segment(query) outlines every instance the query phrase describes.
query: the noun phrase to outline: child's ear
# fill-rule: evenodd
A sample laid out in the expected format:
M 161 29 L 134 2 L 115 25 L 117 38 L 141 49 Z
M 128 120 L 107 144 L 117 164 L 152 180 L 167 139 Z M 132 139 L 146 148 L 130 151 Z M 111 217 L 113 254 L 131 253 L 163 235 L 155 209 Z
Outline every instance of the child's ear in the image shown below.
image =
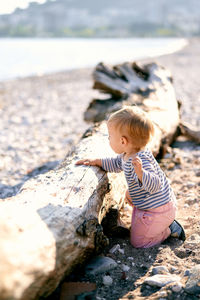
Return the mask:
M 123 145 L 127 145 L 128 141 L 126 137 L 124 136 L 121 137 L 121 142 Z

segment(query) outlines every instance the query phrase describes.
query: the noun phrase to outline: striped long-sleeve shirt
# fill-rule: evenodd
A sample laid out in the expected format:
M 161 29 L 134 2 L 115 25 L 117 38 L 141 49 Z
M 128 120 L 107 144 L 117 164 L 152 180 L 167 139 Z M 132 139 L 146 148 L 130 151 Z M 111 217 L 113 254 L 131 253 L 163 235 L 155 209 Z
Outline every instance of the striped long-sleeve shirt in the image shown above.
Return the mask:
M 147 149 L 141 151 L 137 153 L 142 162 L 143 173 L 142 178 L 142 184 L 139 180 L 133 166 L 131 157 L 126 161 L 123 160 L 123 154 L 118 155 L 116 158 L 106 158 L 101 160 L 103 169 L 109 172 L 119 172 L 124 171 L 124 172 L 128 187 L 128 189 L 132 202 L 137 208 L 146 210 L 158 207 L 163 205 L 167 203 L 172 200 L 173 201 L 175 200 L 175 196 L 166 177 L 164 173 L 155 159 L 152 153 Z

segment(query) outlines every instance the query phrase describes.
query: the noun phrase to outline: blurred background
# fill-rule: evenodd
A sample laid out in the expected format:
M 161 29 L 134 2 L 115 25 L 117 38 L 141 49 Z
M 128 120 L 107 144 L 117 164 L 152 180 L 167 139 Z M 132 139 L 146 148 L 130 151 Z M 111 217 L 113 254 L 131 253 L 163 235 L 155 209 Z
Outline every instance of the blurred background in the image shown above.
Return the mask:
M 40 75 L 48 72 L 85 67 L 90 67 L 102 60 L 109 63 L 116 63 L 122 61 L 154 56 L 175 51 L 185 44 L 184 38 L 200 36 L 200 0 L 122 0 L 103 0 L 99 1 L 89 0 L 40 0 L 36 1 L 22 0 L 7 0 L 0 3 L 0 59 L 1 63 L 0 80 L 35 74 Z

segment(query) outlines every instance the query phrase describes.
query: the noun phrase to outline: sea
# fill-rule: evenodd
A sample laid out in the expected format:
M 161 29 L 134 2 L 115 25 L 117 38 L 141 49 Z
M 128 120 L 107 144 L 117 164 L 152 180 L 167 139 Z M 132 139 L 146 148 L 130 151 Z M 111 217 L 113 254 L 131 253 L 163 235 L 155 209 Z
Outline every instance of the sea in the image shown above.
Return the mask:
M 131 61 L 158 56 L 171 53 L 179 50 L 187 44 L 187 40 L 182 38 L 100 38 L 89 38 L 91 39 L 83 38 L 0 38 L 0 81 L 4 81 L 12 79 L 30 76 L 34 75 L 39 76 L 46 74 L 73 69 L 93 67 L 100 62 L 111 64 L 115 64 L 127 61 Z

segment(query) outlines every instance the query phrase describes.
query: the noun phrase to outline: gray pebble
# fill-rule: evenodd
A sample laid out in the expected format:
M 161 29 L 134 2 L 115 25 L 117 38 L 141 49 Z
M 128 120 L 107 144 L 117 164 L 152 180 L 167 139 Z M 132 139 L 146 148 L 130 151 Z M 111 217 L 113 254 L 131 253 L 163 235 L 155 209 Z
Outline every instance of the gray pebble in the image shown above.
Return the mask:
M 155 286 L 162 287 L 172 282 L 176 282 L 176 283 L 180 281 L 180 277 L 176 275 L 166 274 L 167 275 L 161 274 L 156 274 L 158 275 L 154 275 L 145 279 L 144 281 L 147 285 L 148 284 L 152 286 Z
M 200 265 L 196 265 L 195 267 L 190 270 L 189 278 L 188 279 L 186 283 L 185 290 L 186 292 L 190 294 L 199 295 L 200 293 Z
M 190 274 L 190 270 L 186 270 L 184 274 L 184 276 L 189 276 Z
M 103 284 L 107 286 L 108 286 L 112 285 L 113 281 L 113 279 L 109 276 L 104 276 L 103 279 Z
M 85 273 L 90 275 L 94 275 L 99 274 L 104 272 L 109 271 L 117 267 L 117 264 L 112 258 L 100 256 L 96 256 L 98 257 L 94 257 L 87 265 L 85 269 Z
M 130 269 L 130 267 L 124 264 L 122 264 L 122 269 L 124 272 L 128 272 Z
M 172 290 L 173 291 L 177 293 L 179 293 L 182 289 L 183 286 L 182 285 L 180 282 L 176 282 L 174 285 L 173 284 L 171 288 Z
M 157 266 L 152 269 L 152 273 L 153 275 L 160 274 L 164 274 L 169 273 L 169 271 L 167 267 L 165 266 Z
M 120 245 L 118 244 L 115 245 L 108 251 L 112 254 L 116 252 L 116 251 L 120 249 Z

